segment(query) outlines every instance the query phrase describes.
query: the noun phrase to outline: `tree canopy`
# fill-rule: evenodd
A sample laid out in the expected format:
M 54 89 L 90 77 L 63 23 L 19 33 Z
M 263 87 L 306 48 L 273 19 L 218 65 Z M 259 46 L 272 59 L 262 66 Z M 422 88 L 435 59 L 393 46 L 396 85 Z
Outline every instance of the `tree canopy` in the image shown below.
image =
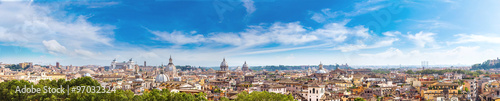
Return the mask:
M 294 99 L 292 95 L 287 95 L 281 94 L 270 92 L 265 91 L 259 92 L 253 91 L 255 92 L 250 93 L 250 94 L 246 92 L 242 92 L 236 95 L 239 96 L 234 100 L 237 101 L 293 101 Z

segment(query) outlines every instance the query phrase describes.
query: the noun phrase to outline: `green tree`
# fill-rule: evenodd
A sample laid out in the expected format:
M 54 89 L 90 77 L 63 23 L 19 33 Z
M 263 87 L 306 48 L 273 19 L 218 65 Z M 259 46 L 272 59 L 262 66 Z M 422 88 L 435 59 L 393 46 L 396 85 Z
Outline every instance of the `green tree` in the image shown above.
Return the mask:
M 220 100 L 221 101 L 231 101 L 229 99 L 225 97 L 221 97 Z
M 407 74 L 413 74 L 415 73 L 411 70 L 407 70 L 406 73 Z
M 353 101 L 367 101 L 365 99 L 361 98 L 357 98 Z
M 291 95 L 287 95 L 275 93 L 264 91 L 260 92 L 256 92 L 256 91 L 249 94 L 246 92 L 242 92 L 236 95 L 239 96 L 234 100 L 239 101 L 289 101 L 294 100 L 293 96 Z

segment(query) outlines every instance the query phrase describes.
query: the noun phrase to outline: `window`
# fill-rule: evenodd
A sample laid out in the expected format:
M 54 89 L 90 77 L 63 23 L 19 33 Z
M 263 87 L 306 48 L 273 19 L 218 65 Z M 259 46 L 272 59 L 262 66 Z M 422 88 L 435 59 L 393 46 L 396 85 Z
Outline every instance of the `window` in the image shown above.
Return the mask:
M 312 92 L 315 93 L 316 92 L 315 89 L 314 87 Z

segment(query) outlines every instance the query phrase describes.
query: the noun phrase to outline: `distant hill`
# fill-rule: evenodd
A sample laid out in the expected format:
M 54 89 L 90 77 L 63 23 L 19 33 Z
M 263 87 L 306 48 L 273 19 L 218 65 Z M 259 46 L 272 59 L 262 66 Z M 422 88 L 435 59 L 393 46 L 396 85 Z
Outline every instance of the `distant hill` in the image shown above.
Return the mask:
M 188 65 L 182 66 L 178 65 L 177 64 L 176 69 L 183 71 L 190 70 L 197 70 L 199 68 L 203 70 L 209 70 L 207 68 L 197 67 L 192 66 Z
M 488 60 L 482 63 L 480 63 L 472 65 L 471 71 L 472 70 L 478 70 L 482 69 L 486 70 L 491 69 L 495 69 L 500 68 L 500 59 L 498 58 L 496 59 Z
M 316 68 L 316 69 L 320 67 L 316 66 L 313 66 L 315 65 L 309 66 L 293 66 L 279 65 L 277 66 L 273 65 L 269 65 L 267 66 L 262 66 L 254 67 L 250 67 L 250 69 L 255 70 L 262 70 L 264 69 L 268 71 L 281 70 L 306 70 L 310 68 L 312 68 L 310 69 Z M 353 69 L 347 65 L 340 65 L 336 64 L 338 65 L 324 65 L 323 67 L 328 70 L 333 70 L 337 68 L 335 67 L 339 67 L 341 69 L 346 69 L 348 68 Z

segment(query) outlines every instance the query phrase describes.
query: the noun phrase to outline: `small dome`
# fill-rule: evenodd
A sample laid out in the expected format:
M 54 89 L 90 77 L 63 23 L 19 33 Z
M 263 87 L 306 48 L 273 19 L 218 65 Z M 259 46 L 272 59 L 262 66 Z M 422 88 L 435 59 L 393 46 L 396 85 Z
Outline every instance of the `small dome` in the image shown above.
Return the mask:
M 225 57 L 221 63 L 221 67 L 226 66 L 228 66 L 227 62 L 225 61 Z
M 91 74 L 95 74 L 95 72 L 89 69 L 83 69 L 78 72 L 78 73 L 83 75 L 87 73 Z
M 248 68 L 248 66 L 246 62 L 246 60 L 244 64 L 243 63 L 243 68 Z
M 169 81 L 169 77 L 163 74 L 158 75 L 155 79 L 155 82 L 165 82 Z
M 92 77 L 90 73 L 86 73 L 85 72 L 84 77 Z
M 322 69 L 317 71 L 315 72 L 317 73 L 328 73 L 324 70 Z
M 141 74 L 138 73 L 134 76 L 137 78 L 133 81 L 136 82 L 141 82 L 145 81 L 141 78 Z
M 137 78 L 133 81 L 136 82 L 142 82 L 145 81 L 141 78 Z
M 325 69 L 324 70 L 323 65 L 320 61 L 319 68 L 316 72 L 317 73 L 327 73 Z

